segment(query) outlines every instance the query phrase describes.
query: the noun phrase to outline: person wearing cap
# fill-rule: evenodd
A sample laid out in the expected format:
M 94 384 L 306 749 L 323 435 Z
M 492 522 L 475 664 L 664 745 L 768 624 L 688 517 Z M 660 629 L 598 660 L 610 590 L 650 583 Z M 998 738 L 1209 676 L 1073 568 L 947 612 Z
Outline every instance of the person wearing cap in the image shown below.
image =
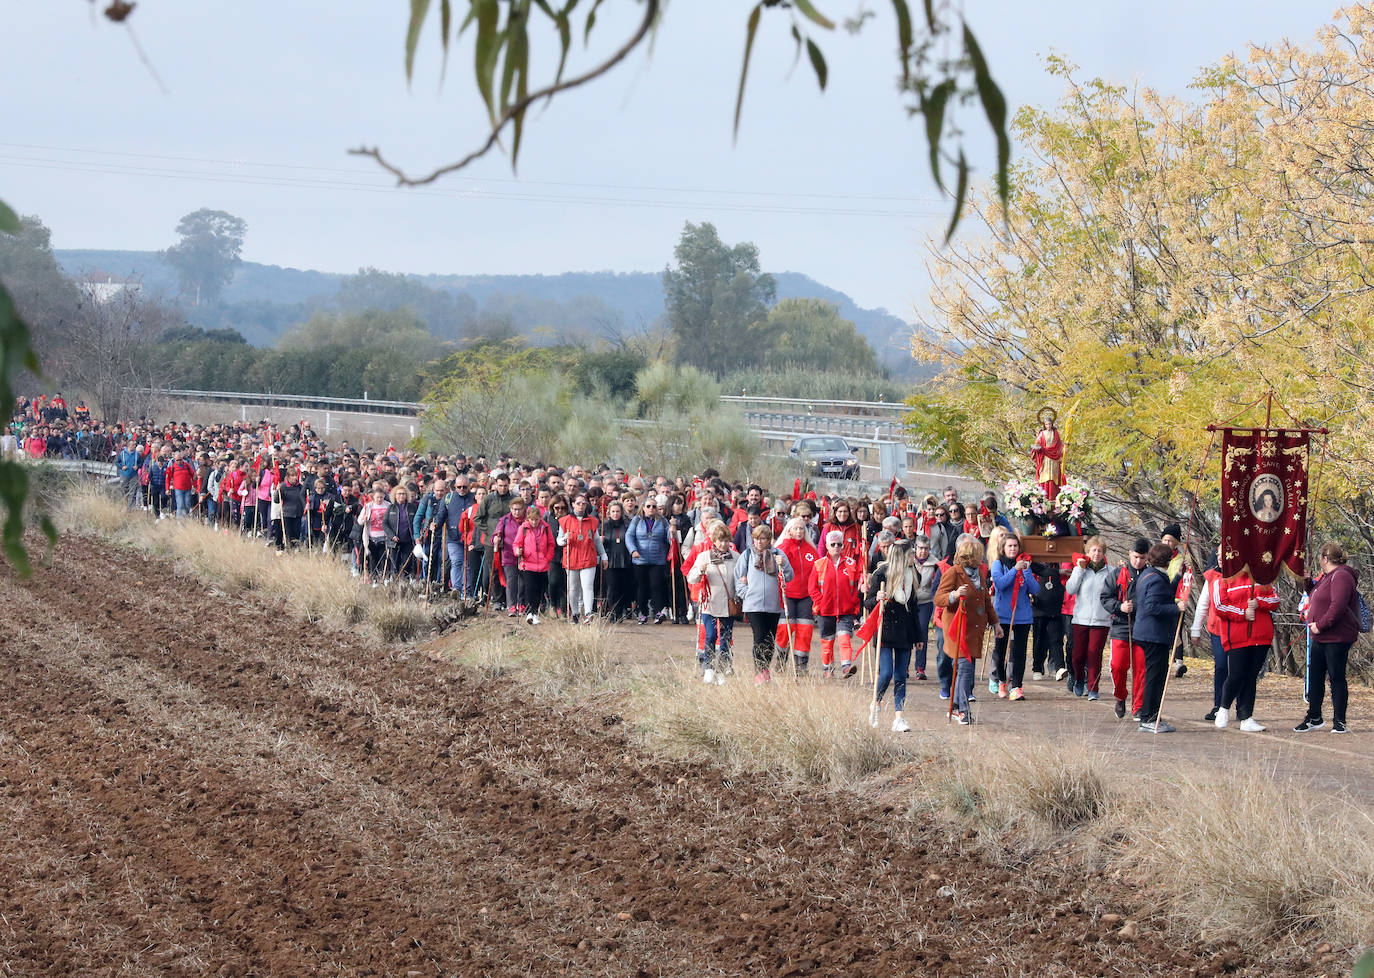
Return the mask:
M 1183 531 L 1179 523 L 1173 521 L 1162 528 L 1160 542 L 1170 547 L 1173 556 L 1168 567 L 1169 576 L 1176 580 L 1181 579 L 1184 556 L 1181 552 Z M 1177 643 L 1173 650 L 1173 669 L 1175 678 L 1179 678 L 1186 674 L 1187 668 L 1184 658 L 1182 643 Z
M 1126 716 L 1127 676 L 1131 678 L 1131 713 L 1139 721 L 1144 687 L 1144 651 L 1134 639 L 1135 605 L 1135 592 L 1137 580 L 1145 565 L 1150 546 L 1148 539 L 1141 537 L 1135 540 L 1126 561 L 1113 571 L 1108 586 L 1101 592 L 1101 604 L 1111 617 L 1109 629 L 1110 653 L 1110 672 L 1112 677 L 1116 717 L 1121 720 Z
M 1181 610 L 1176 594 L 1179 581 L 1169 576 L 1168 568 L 1175 555 L 1167 544 L 1158 543 L 1149 548 L 1145 566 L 1136 582 L 1134 638 L 1141 646 L 1145 656 L 1145 678 L 1139 730 L 1146 733 L 1168 733 L 1176 730 L 1159 715 L 1170 651 L 1176 636 Z

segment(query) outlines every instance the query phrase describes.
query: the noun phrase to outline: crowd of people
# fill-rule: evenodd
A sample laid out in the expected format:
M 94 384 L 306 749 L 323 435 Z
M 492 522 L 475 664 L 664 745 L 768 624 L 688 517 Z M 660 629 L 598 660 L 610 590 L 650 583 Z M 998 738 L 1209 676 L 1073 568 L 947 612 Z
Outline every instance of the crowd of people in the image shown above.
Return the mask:
M 194 518 L 219 531 L 254 536 L 281 553 L 300 548 L 335 554 L 366 585 L 383 588 L 401 582 L 536 625 L 543 619 L 694 625 L 701 681 L 720 685 L 735 674 L 735 622 L 749 626 L 753 682 L 766 685 L 779 675 L 851 680 L 867 647 L 877 659 L 869 723 L 879 725 L 890 690 L 893 731 L 911 730 L 904 713 L 908 680 L 928 681 L 931 666 L 950 721 L 973 724 L 978 672 L 985 674 L 988 696 L 1024 702 L 1029 680 L 1061 682 L 1066 694 L 1092 702 L 1102 697 L 1104 655 L 1115 716 L 1150 734 L 1175 730 L 1160 714 L 1167 675 L 1183 675 L 1183 616 L 1194 594 L 1179 524 L 1164 525 L 1157 539 L 1139 537 L 1119 565 L 1109 564 L 1107 541 L 1092 535 L 1067 562 L 1041 562 L 1029 558 L 991 491 L 966 504 L 953 487 L 918 498 L 895 482 L 876 498 L 819 493 L 796 482 L 790 494 L 771 494 L 758 484 L 730 483 L 712 468 L 689 477 L 646 476 L 610 466 L 523 464 L 515 459 L 326 446 L 305 421 L 283 428 L 271 422 L 210 425 L 100 422 L 56 396 L 17 402 L 0 454 L 112 461 L 128 508 L 157 520 Z M 1215 555 L 1202 577 L 1189 635 L 1210 643 L 1215 663 L 1214 702 L 1206 720 L 1254 733 L 1265 729 L 1254 717 L 1257 684 L 1273 643 L 1278 592 L 1243 575 L 1223 579 Z M 1298 733 L 1325 728 L 1324 689 L 1331 689 L 1331 733 L 1346 733 L 1347 660 L 1369 617 L 1344 549 L 1328 541 L 1299 609 L 1308 630 L 1307 708 Z

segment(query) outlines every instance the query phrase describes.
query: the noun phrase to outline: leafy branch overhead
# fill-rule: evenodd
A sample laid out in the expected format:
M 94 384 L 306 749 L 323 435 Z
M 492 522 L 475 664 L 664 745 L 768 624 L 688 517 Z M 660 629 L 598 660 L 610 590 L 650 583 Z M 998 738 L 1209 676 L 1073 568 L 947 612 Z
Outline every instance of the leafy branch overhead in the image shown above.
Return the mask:
M 578 35 L 583 46 L 588 45 L 604 0 L 566 0 L 561 5 L 545 0 L 470 0 L 460 22 L 455 19 L 459 0 L 438 0 L 440 41 L 445 67 L 451 43 L 470 29 L 474 31 L 473 66 L 475 83 L 491 128 L 476 148 L 458 160 L 416 176 L 388 160 L 377 147 L 357 147 L 350 153 L 372 158 L 404 187 L 427 184 L 461 169 L 498 146 L 509 128 L 511 167 L 517 166 L 529 107 L 606 75 L 658 31 L 664 0 L 640 0 L 642 12 L 630 34 L 611 54 L 582 72 L 568 77 L 566 69 Z M 950 106 L 978 102 L 997 144 L 996 188 L 1004 206 L 1008 198 L 1010 147 L 1007 102 L 968 23 L 931 0 L 923 0 L 919 28 L 908 0 L 892 0 L 896 32 L 895 48 L 901 93 L 910 100 L 907 113 L 924 117 L 931 175 L 942 190 L 952 193 L 954 204 L 946 239 L 953 234 L 966 203 L 971 169 L 958 132 L 948 120 Z M 810 0 L 758 0 L 746 16 L 744 47 L 733 117 L 734 133 L 738 135 L 754 46 L 765 12 L 783 11 L 799 60 L 804 49 L 820 89 L 825 90 L 829 77 L 828 62 L 815 32 L 835 32 L 838 25 Z M 430 0 L 411 0 L 404 49 L 406 79 L 412 79 L 419 40 L 435 4 Z M 557 58 L 548 69 L 548 83 L 531 88 L 531 49 L 544 41 L 541 31 L 557 38 Z M 874 13 L 865 10 L 842 23 L 850 33 L 859 34 Z M 953 191 L 946 185 L 944 166 L 954 166 Z M 585 12 L 576 23 L 573 15 L 580 5 Z

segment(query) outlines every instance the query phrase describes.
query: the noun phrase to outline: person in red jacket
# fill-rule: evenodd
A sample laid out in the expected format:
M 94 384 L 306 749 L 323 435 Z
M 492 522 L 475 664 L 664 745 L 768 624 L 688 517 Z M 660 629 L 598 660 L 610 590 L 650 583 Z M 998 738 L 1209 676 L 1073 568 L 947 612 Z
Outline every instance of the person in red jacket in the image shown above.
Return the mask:
M 835 672 L 835 651 L 838 644 L 840 658 L 839 669 L 842 674 L 848 670 L 853 656 L 852 638 L 861 608 L 861 580 L 864 563 L 859 555 L 844 553 L 848 543 L 844 530 L 832 528 L 825 537 L 826 554 L 814 563 L 811 579 L 810 592 L 814 613 L 820 617 L 821 662 L 824 676 L 829 679 Z
M 167 474 L 167 486 L 173 491 L 175 502 L 175 517 L 182 518 L 189 516 L 196 484 L 196 470 L 194 465 L 187 457 L 187 452 L 183 449 L 178 449 Z
M 854 508 L 848 499 L 837 499 L 834 504 L 830 520 L 824 524 L 821 536 L 821 541 L 827 541 L 832 530 L 840 532 L 843 538 L 842 556 L 853 557 L 862 556 L 864 552 L 862 528 L 854 513 Z
M 793 516 L 785 525 L 783 536 L 778 545 L 793 569 L 793 576 L 784 586 L 784 610 L 776 632 L 776 641 L 779 649 L 790 645 L 794 654 L 798 674 L 806 674 L 814 631 L 813 603 L 810 592 L 811 580 L 818 554 L 816 549 L 807 538 L 807 519 Z
M 517 561 L 521 595 L 527 611 L 526 620 L 530 625 L 540 624 L 538 613 L 544 601 L 548 580 L 548 573 L 555 551 L 556 539 L 552 529 L 535 506 L 530 506 L 513 538 L 513 548 Z
M 570 503 L 570 513 L 560 518 L 557 541 L 563 548 L 563 565 L 567 573 L 570 605 L 574 622 L 581 620 L 589 623 L 593 619 L 595 592 L 594 587 L 597 567 L 606 560 L 599 530 L 600 521 L 588 512 L 589 504 L 587 497 L 579 494 Z
M 1215 609 L 1219 623 L 1219 636 L 1227 655 L 1227 676 L 1222 693 L 1222 703 L 1213 722 L 1223 730 L 1229 723 L 1231 706 L 1234 702 L 1241 729 L 1248 732 L 1262 732 L 1265 728 L 1252 718 L 1258 677 L 1274 637 L 1272 614 L 1279 606 L 1279 596 L 1272 587 L 1256 584 L 1247 572 L 1216 582 L 1213 593 L 1217 600 Z

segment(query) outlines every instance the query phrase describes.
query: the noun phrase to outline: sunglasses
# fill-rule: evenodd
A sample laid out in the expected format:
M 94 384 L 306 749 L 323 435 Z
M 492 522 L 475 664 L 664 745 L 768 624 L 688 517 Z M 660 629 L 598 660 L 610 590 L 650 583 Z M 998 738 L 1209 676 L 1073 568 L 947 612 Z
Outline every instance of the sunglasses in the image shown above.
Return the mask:
M 839 542 L 837 543 L 828 543 L 827 546 L 829 548 L 843 548 L 843 542 Z

